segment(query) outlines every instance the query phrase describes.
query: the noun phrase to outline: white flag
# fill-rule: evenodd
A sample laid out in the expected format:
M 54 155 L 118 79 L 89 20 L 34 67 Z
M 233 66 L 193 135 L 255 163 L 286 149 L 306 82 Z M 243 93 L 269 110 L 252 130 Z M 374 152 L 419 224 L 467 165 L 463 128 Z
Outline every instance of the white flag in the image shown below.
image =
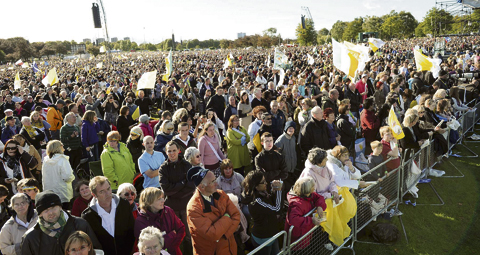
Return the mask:
M 308 63 L 309 65 L 313 65 L 315 61 L 314 60 L 314 59 L 311 55 L 307 53 Z
M 281 51 L 276 48 L 275 51 L 274 62 L 273 69 L 279 70 L 285 66 L 288 62 L 288 57 Z
M 103 62 L 101 62 L 97 64 L 96 67 L 96 68 L 101 69 L 102 69 L 103 65 Z
M 279 85 L 283 85 L 284 80 L 285 76 L 285 73 L 283 68 L 281 68 L 279 72 L 280 78 L 278 83 L 277 86 Z
M 105 53 L 106 51 L 106 50 L 105 46 L 101 46 L 100 49 L 100 53 Z
M 23 63 L 24 62 L 20 59 L 14 64 L 17 65 L 22 65 Z
M 144 73 L 140 79 L 139 78 L 137 89 L 153 89 L 155 85 L 157 70 L 154 71 L 145 73 Z

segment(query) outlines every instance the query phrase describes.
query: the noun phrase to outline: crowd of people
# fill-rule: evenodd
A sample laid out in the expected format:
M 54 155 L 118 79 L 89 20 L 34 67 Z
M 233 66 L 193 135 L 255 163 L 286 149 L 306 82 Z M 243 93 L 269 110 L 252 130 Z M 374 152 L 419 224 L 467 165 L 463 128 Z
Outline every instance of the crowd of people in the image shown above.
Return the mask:
M 454 37 L 445 45 L 453 52 L 448 56 L 434 55 L 443 59 L 440 73 L 417 71 L 412 52 L 416 45 L 432 56 L 434 39 L 414 39 L 390 41 L 377 53 L 371 52 L 371 59 L 356 77 L 349 77 L 332 66 L 332 49 L 327 45 L 315 53 L 313 47 L 285 48 L 289 63 L 284 76 L 273 67 L 273 50 L 258 49 L 223 51 L 177 52 L 173 54 L 173 72 L 167 82 L 163 80 L 165 52 L 108 54 L 87 60 L 65 60 L 53 58 L 38 63 L 40 72 L 10 64 L 0 66 L 1 163 L 0 168 L 0 248 L 1 254 L 93 254 L 96 248 L 108 255 L 132 254 L 240 254 L 259 246 L 283 229 L 294 227 L 292 241 L 298 239 L 316 225 L 331 217 L 339 217 L 341 229 L 325 229 L 334 245 L 342 241 L 351 216 L 346 207 L 351 205 L 350 190 L 365 188 L 372 181 L 380 181 L 400 165 L 402 157 L 408 157 L 433 137 L 438 155 L 447 153 L 447 138 L 455 142 L 459 135 L 448 126 L 463 112 L 470 110 L 456 81 L 450 78 L 451 74 L 480 70 L 478 36 Z M 406 138 L 397 141 L 386 121 L 392 108 L 401 124 Z M 158 70 L 154 89 L 139 89 L 138 81 L 143 73 Z M 360 152 L 368 158 L 368 169 L 357 167 L 354 163 L 358 151 L 354 145 L 362 137 L 366 149 Z M 43 84 L 44 71 L 55 67 L 59 80 L 54 84 Z M 99 162 L 102 172 L 95 177 L 79 173 Z M 260 254 L 277 254 L 280 248 L 277 241 L 263 247 Z M 234 65 L 224 68 L 224 58 L 231 53 L 234 57 Z M 362 179 L 362 174 L 391 158 L 386 164 Z M 17 71 L 21 80 L 20 88 L 13 86 Z M 315 64 L 308 63 L 307 53 L 314 56 Z M 480 84 L 475 80 L 469 85 L 478 90 Z M 311 209 L 316 209 L 316 215 L 304 217 Z M 332 249 L 332 243 L 326 243 L 321 249 Z M 103 62 L 103 68 L 95 68 L 97 62 Z M 304 247 L 311 241 L 305 238 Z M 332 208 L 345 198 L 344 203 Z

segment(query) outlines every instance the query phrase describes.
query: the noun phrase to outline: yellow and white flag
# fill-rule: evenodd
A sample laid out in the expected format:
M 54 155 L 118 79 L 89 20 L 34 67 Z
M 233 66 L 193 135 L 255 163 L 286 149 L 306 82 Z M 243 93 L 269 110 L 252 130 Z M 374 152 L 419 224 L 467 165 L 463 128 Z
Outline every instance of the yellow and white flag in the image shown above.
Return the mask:
M 43 83 L 46 87 L 48 85 L 46 84 L 54 85 L 52 84 L 58 83 L 58 78 L 57 73 L 55 68 L 52 68 L 44 78 L 42 81 L 42 85 Z
M 168 82 L 168 80 L 172 72 L 173 63 L 172 62 L 172 51 L 170 50 L 169 54 L 166 59 L 165 57 L 166 69 L 166 74 L 162 76 L 164 77 L 161 79 Z
M 101 46 L 99 52 L 101 53 L 105 53 L 106 51 L 106 50 L 105 46 Z
M 103 68 L 103 62 L 101 62 L 97 64 L 96 67 L 96 68 L 101 69 Z
M 373 52 L 375 52 L 379 49 L 384 45 L 385 45 L 385 42 L 380 39 L 374 38 L 369 38 L 368 41 L 369 45 Z
M 229 67 L 233 66 L 233 60 L 232 60 L 233 58 L 232 54 L 231 54 L 227 55 L 227 56 L 224 63 L 223 69 L 225 69 Z
M 21 82 L 19 74 L 19 73 L 18 71 L 15 77 L 14 84 L 14 89 L 21 89 Z
M 387 119 L 387 122 L 391 130 L 394 137 L 395 138 L 398 140 L 403 139 L 405 136 L 402 128 L 399 121 L 398 120 L 394 110 L 394 106 L 392 106 L 390 110 L 389 115 Z
M 360 55 L 360 53 L 348 48 L 343 44 L 336 41 L 336 40 L 332 39 L 333 49 L 333 62 L 334 66 L 346 74 L 352 79 L 355 77 L 355 74 L 358 67 L 359 63 L 358 59 Z
M 417 71 L 431 71 L 434 77 L 435 78 L 439 77 L 438 76 L 439 71 L 441 70 L 440 65 L 442 61 L 441 59 L 433 59 L 428 57 L 421 53 L 420 49 L 416 49 L 418 50 L 414 50 L 415 64 L 416 62 Z
M 142 89 L 153 89 L 155 85 L 157 70 L 149 72 L 143 74 L 139 80 L 138 82 L 137 89 L 137 90 Z
M 28 63 L 26 61 L 22 66 L 22 68 L 29 68 L 30 67 Z
M 140 114 L 139 108 L 138 105 L 135 111 L 134 111 L 132 115 L 132 119 L 135 120 L 139 118 Z

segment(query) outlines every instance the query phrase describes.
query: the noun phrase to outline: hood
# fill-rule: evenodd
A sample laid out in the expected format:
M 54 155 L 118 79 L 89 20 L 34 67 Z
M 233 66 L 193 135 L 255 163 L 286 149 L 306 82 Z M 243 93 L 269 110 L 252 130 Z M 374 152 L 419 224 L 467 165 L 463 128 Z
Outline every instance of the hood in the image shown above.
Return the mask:
M 47 154 L 44 159 L 44 164 L 48 166 L 52 166 L 52 167 L 58 164 L 59 160 L 64 159 L 69 160 L 69 157 L 63 154 L 55 154 L 51 159 Z
M 296 128 L 296 123 L 293 121 L 289 121 L 287 122 L 286 122 L 284 130 L 285 134 L 287 132 L 288 128 L 293 127 L 295 130 Z
M 94 211 L 97 213 L 98 213 L 97 202 L 97 198 L 93 197 L 89 204 L 89 207 Z M 115 204 L 118 209 L 118 206 L 120 199 L 116 194 L 112 194 L 113 201 Z
M 158 132 L 158 135 L 164 137 L 166 139 L 172 140 L 170 139 L 172 139 L 174 135 L 173 136 L 173 131 L 172 134 L 165 134 L 164 132 L 160 132 L 159 134 Z

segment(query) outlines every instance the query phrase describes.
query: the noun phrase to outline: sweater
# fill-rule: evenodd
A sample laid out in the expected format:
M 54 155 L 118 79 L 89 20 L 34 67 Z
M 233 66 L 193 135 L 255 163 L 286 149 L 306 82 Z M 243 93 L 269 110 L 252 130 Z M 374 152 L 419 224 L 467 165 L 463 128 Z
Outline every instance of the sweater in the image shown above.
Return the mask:
M 70 148 L 71 150 L 75 150 L 81 147 L 82 145 L 82 141 L 80 133 L 80 129 L 78 126 L 74 125 L 64 124 L 60 130 L 60 137 L 61 141 L 63 144 L 65 149 L 67 150 Z M 73 132 L 75 132 L 76 131 L 78 132 L 78 136 L 74 136 L 74 137 L 71 136 Z M 80 215 L 75 215 L 78 216 Z
M 199 150 L 201 155 L 201 161 L 204 166 L 207 165 L 213 165 L 217 163 L 221 160 L 225 159 L 225 157 L 221 150 L 219 139 L 217 135 L 215 134 L 212 138 L 207 135 L 202 136 L 199 140 L 198 147 Z M 216 156 L 209 143 L 211 144 L 216 152 L 220 158 L 220 159 Z

